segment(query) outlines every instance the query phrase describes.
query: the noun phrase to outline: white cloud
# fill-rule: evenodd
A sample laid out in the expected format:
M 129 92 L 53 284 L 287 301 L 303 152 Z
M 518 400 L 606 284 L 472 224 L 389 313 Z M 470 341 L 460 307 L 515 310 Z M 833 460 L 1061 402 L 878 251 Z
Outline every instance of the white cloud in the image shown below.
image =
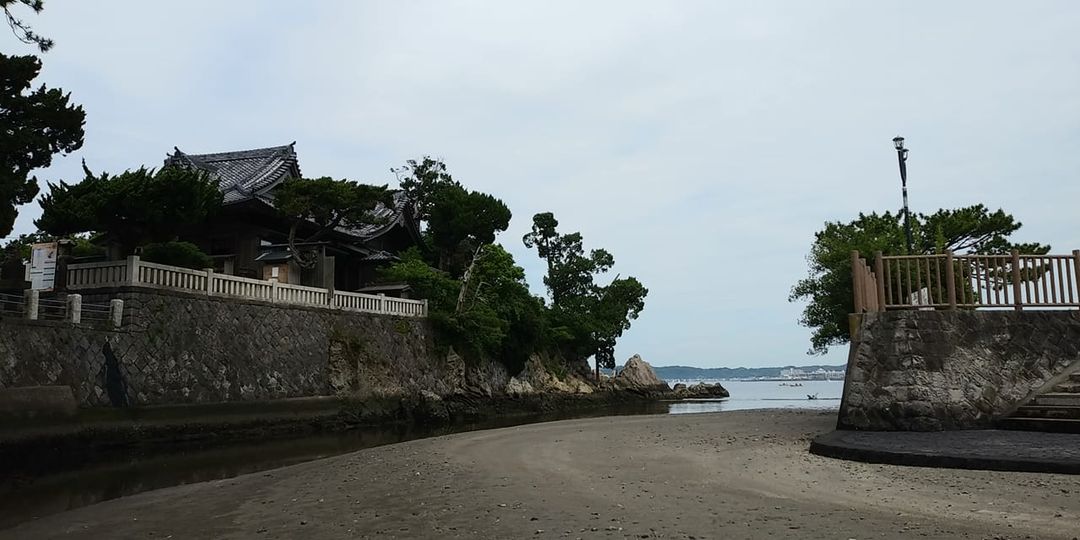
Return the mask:
M 101 170 L 157 164 L 174 145 L 197 152 L 297 142 L 304 173 L 390 182 L 389 168 L 426 152 L 444 157 L 458 180 L 504 198 L 516 214 L 511 229 L 502 236 L 539 290 L 542 265 L 519 244 L 534 212 L 554 211 L 566 230 L 581 230 L 588 245 L 608 247 L 618 261 L 616 272 L 638 276 L 650 290 L 646 311 L 619 345 L 620 357 L 637 352 L 659 363 L 754 365 L 798 363 L 809 333 L 795 325 L 800 307 L 785 302 L 789 286 L 805 273 L 804 253 L 821 222 L 899 206 L 899 183 L 890 140 L 897 132 L 909 137 L 912 203 L 916 211 L 979 202 L 1005 207 L 1025 222 L 1024 236 L 1053 243 L 1059 251 L 1080 246 L 1074 233 L 1080 221 L 1072 205 L 1080 191 L 1076 182 L 1080 75 L 1074 68 L 1080 52 L 1080 7 L 1066 1 L 1025 5 L 1001 2 L 871 4 L 862 2 L 766 3 L 658 2 L 238 2 L 188 1 L 182 9 L 169 3 L 116 1 L 51 4 L 33 23 L 58 44 L 45 58 L 45 82 L 64 87 L 89 113 L 85 148 L 39 176 L 79 179 L 78 158 Z M 26 231 L 36 211 L 25 207 L 17 227 Z M 31 51 L 0 35 L 3 51 Z

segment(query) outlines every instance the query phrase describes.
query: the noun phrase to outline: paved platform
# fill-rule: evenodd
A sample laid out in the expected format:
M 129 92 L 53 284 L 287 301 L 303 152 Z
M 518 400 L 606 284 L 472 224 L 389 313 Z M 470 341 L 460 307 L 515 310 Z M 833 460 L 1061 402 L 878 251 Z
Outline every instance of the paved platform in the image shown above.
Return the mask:
M 995 430 L 965 430 L 936 432 L 896 432 L 836 431 L 816 437 L 811 444 L 810 452 L 821 456 L 865 462 L 929 467 L 1074 474 L 1080 474 L 1080 434 Z

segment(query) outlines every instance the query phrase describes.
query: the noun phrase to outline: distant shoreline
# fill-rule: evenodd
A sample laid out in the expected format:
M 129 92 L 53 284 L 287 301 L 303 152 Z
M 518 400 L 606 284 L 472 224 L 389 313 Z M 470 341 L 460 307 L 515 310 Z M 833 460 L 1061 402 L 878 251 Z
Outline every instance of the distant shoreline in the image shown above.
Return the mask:
M 724 367 L 704 368 L 685 366 L 667 366 L 653 367 L 654 371 L 659 378 L 666 380 L 786 380 L 842 380 L 846 371 L 846 364 L 839 365 L 782 366 L 766 367 L 738 367 L 734 368 Z
M 739 378 L 731 378 L 727 379 L 719 378 L 677 378 L 667 379 L 659 377 L 666 382 L 682 382 L 699 381 L 738 382 L 843 382 L 844 378 L 814 379 L 800 379 L 778 378 L 745 379 Z

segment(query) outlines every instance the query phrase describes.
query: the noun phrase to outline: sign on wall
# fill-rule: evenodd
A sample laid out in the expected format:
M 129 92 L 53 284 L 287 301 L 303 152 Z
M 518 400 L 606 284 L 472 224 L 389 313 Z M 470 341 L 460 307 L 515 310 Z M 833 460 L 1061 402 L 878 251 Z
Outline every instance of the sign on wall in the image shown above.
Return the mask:
M 31 288 L 37 290 L 52 290 L 55 284 L 55 276 L 58 251 L 58 246 L 56 242 L 49 243 L 40 243 L 32 245 L 29 267 L 29 280 L 31 283 Z

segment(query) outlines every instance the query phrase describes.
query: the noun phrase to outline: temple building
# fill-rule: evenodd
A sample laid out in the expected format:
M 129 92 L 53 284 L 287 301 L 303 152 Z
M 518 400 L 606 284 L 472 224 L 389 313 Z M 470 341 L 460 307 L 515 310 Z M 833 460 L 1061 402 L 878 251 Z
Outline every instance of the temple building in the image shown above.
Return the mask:
M 392 206 L 380 205 L 373 211 L 379 223 L 358 228 L 339 227 L 325 235 L 317 242 L 296 244 L 303 251 L 311 250 L 317 254 L 315 265 L 307 269 L 298 264 L 288 244 L 292 218 L 282 215 L 274 206 L 274 190 L 287 180 L 300 177 L 300 168 L 294 144 L 241 151 L 189 155 L 178 148 L 165 159 L 165 166 L 191 167 L 205 171 L 217 181 L 223 194 L 223 206 L 215 217 L 198 229 L 185 233 L 181 239 L 194 243 L 213 258 L 217 272 L 260 279 L 277 278 L 279 282 L 350 291 L 364 290 L 376 279 L 378 267 L 397 260 L 397 254 L 419 242 L 419 227 L 402 191 L 394 191 Z M 306 227 L 301 223 L 297 237 L 304 238 L 319 229 L 313 223 Z M 398 296 L 403 293 L 402 288 L 371 286 L 388 295 Z

